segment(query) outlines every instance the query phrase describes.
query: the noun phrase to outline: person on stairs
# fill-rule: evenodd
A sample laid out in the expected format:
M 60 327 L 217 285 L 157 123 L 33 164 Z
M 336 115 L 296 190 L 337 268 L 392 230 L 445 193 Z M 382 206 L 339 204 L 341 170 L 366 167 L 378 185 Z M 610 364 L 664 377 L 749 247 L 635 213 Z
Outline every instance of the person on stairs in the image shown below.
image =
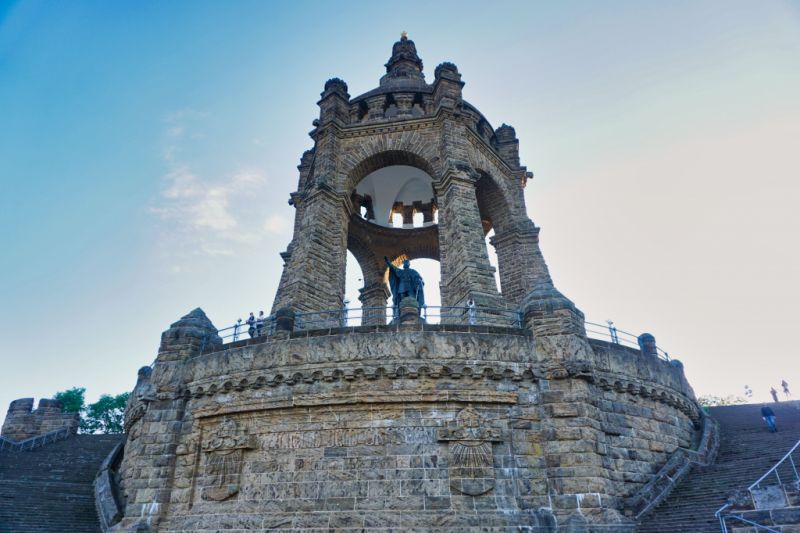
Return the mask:
M 778 432 L 776 425 L 775 419 L 776 419 L 774 411 L 767 405 L 763 405 L 761 409 L 762 418 L 767 424 L 770 432 Z

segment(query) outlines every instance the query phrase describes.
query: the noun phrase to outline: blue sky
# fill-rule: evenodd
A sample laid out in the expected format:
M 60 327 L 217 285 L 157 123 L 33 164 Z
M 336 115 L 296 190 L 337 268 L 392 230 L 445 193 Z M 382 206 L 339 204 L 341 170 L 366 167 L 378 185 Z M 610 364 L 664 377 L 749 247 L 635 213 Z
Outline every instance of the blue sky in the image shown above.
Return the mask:
M 464 94 L 496 127 L 505 122 L 516 127 L 523 161 L 536 175 L 525 190 L 530 215 L 542 229 L 542 247 L 558 287 L 596 322 L 612 317 L 623 330 L 654 332 L 660 344 L 682 360 L 698 394 L 740 394 L 746 382 L 761 400 L 783 377 L 800 389 L 794 338 L 800 257 L 797 251 L 800 124 L 800 2 L 407 2 L 391 8 L 374 2 L 23 2 L 0 5 L 0 337 L 0 408 L 19 396 L 42 397 L 72 386 L 86 386 L 88 398 L 131 389 L 138 367 L 154 359 L 161 330 L 197 305 L 221 328 L 251 310 L 269 309 L 281 269 L 279 254 L 289 241 L 293 212 L 286 201 L 296 185 L 299 156 L 312 145 L 307 135 L 325 79 L 343 77 L 354 96 L 376 86 L 393 43 L 404 29 L 415 41 L 429 80 L 437 63 L 456 62 L 466 83 Z

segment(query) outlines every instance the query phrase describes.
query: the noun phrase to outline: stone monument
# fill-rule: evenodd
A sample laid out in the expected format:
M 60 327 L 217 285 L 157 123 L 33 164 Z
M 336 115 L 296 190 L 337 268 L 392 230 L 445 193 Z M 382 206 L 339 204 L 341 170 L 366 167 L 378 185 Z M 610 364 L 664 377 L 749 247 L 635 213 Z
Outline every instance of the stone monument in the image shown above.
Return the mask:
M 681 368 L 653 356 L 654 338 L 640 350 L 586 338 L 583 313 L 555 287 L 539 247 L 539 229 L 528 217 L 522 190 L 533 175 L 520 162 L 515 128 L 504 124 L 497 129 L 461 95 L 464 83 L 454 63 L 440 63 L 428 84 L 414 43 L 404 35 L 395 44 L 378 87 L 352 98 L 345 82 L 335 77 L 325 83 L 311 137 L 314 146 L 300 158 L 298 187 L 289 200 L 296 211 L 293 237 L 282 257 L 285 264 L 271 313 L 276 326 L 255 338 L 225 344 L 203 311 L 197 308 L 164 331 L 154 366 L 142 371 L 124 423 L 128 434 L 117 477 L 119 515 L 103 521 L 114 531 L 324 530 L 371 531 L 632 531 L 635 523 L 625 516 L 633 500 L 644 506 L 655 497 L 645 492 L 671 457 L 708 440 L 709 430 Z M 430 258 L 440 262 L 442 304 L 471 314 L 435 322 L 393 323 L 387 313 L 387 273 L 407 260 Z M 338 313 L 343 308 L 346 254 L 349 249 L 361 265 L 364 281 L 360 299 L 366 311 L 359 327 L 343 327 Z M 412 308 L 409 290 L 418 298 L 416 277 L 408 287 L 397 285 L 394 304 Z M 492 229 L 501 285 L 498 291 L 484 238 Z M 332 313 L 330 323 L 309 320 L 309 313 Z M 521 316 L 520 323 L 502 322 L 502 310 Z M 499 310 L 484 321 L 475 320 L 480 309 Z

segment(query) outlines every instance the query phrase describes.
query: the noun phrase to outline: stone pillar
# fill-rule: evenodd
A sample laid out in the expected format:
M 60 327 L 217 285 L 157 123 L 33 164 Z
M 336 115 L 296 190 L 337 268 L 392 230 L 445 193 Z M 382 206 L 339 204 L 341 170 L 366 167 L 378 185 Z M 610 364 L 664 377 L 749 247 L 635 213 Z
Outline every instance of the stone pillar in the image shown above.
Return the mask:
M 342 308 L 345 288 L 345 281 L 349 199 L 335 193 L 329 187 L 320 185 L 303 200 L 303 221 L 301 233 L 289 257 L 273 304 L 272 313 L 283 307 L 290 307 L 299 312 L 337 310 Z
M 411 116 L 414 98 L 415 95 L 412 93 L 398 93 L 393 95 L 394 96 L 398 110 L 398 116 Z
M 461 76 L 457 68 L 453 63 L 445 62 L 436 67 L 435 72 L 434 89 L 433 94 L 435 107 L 457 108 L 461 102 L 462 98 L 462 89 L 464 84 L 461 80 Z
M 490 242 L 495 248 L 498 258 L 498 264 L 502 293 L 505 300 L 515 306 L 519 306 L 525 296 L 540 282 L 550 282 L 550 275 L 539 246 L 539 234 L 540 228 L 536 227 L 530 219 L 526 219 L 523 223 L 514 225 L 490 238 Z
M 184 419 L 186 399 L 183 393 L 184 363 L 188 358 L 201 354 L 205 349 L 223 344 L 216 329 L 201 309 L 197 308 L 174 323 L 162 335 L 158 355 L 149 379 L 148 395 L 142 394 L 142 406 L 133 413 L 126 413 L 126 426 L 129 432 L 120 472 L 122 489 L 126 497 L 126 510 L 122 525 L 124 531 L 131 527 L 147 527 L 151 530 L 157 530 L 159 521 L 167 514 L 169 505 L 188 503 L 189 493 L 184 482 L 176 483 L 175 479 L 189 479 L 185 468 L 193 468 L 193 464 L 178 463 L 176 451 L 182 434 L 191 431 L 191 418 Z M 176 468 L 181 470 L 176 477 Z
M 366 100 L 369 110 L 368 119 L 371 120 L 381 119 L 384 118 L 384 113 L 385 95 L 380 95 L 367 98 Z
M 403 205 L 402 211 L 403 219 L 403 227 L 408 229 L 413 228 L 414 224 L 413 217 L 414 209 L 413 205 Z
M 324 90 L 321 94 L 321 98 L 318 104 L 320 108 L 320 116 L 319 123 L 324 124 L 331 121 L 338 121 L 343 124 L 348 124 L 350 117 L 349 95 L 347 92 L 347 84 L 342 80 L 338 78 L 332 78 L 326 82 Z
M 497 150 L 500 156 L 511 168 L 516 169 L 520 168 L 519 147 L 519 143 L 514 128 L 506 124 L 502 124 L 495 132 L 495 137 L 497 140 Z
M 655 337 L 649 333 L 644 333 L 639 335 L 637 339 L 642 355 L 654 357 L 658 358 L 657 346 Z
M 362 325 L 385 325 L 387 320 L 386 316 L 386 312 L 387 303 L 390 293 L 384 282 L 380 282 L 365 287 L 359 290 L 360 294 L 359 299 L 363 308 L 376 308 L 374 309 L 364 309 L 362 316 Z
M 465 306 L 470 298 L 480 307 L 503 308 L 503 303 L 497 289 L 494 277 L 494 269 L 489 262 L 480 215 L 475 192 L 475 179 L 465 170 L 450 169 L 437 190 L 437 204 L 440 208 L 439 215 L 439 236 L 442 279 L 440 283 L 442 306 Z

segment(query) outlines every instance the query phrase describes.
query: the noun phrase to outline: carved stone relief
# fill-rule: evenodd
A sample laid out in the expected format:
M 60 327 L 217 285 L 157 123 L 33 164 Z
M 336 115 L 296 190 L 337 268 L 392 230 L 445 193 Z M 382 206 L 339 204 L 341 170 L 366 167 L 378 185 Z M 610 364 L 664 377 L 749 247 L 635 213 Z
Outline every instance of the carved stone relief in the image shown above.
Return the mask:
M 244 450 L 256 448 L 255 437 L 239 430 L 236 422 L 230 418 L 225 418 L 220 424 L 213 429 L 207 437 L 202 440 L 201 447 L 205 460 L 204 479 L 204 486 L 201 493 L 202 500 L 223 501 L 238 493 L 240 488 L 240 479 L 243 463 Z
M 492 491 L 495 483 L 494 479 L 492 442 L 502 441 L 501 430 L 488 425 L 485 419 L 476 411 L 472 408 L 468 407 L 459 412 L 454 422 L 448 423 L 448 427 L 439 430 L 437 437 L 438 441 L 445 441 L 449 443 L 449 473 L 451 489 L 469 495 L 476 496 Z

